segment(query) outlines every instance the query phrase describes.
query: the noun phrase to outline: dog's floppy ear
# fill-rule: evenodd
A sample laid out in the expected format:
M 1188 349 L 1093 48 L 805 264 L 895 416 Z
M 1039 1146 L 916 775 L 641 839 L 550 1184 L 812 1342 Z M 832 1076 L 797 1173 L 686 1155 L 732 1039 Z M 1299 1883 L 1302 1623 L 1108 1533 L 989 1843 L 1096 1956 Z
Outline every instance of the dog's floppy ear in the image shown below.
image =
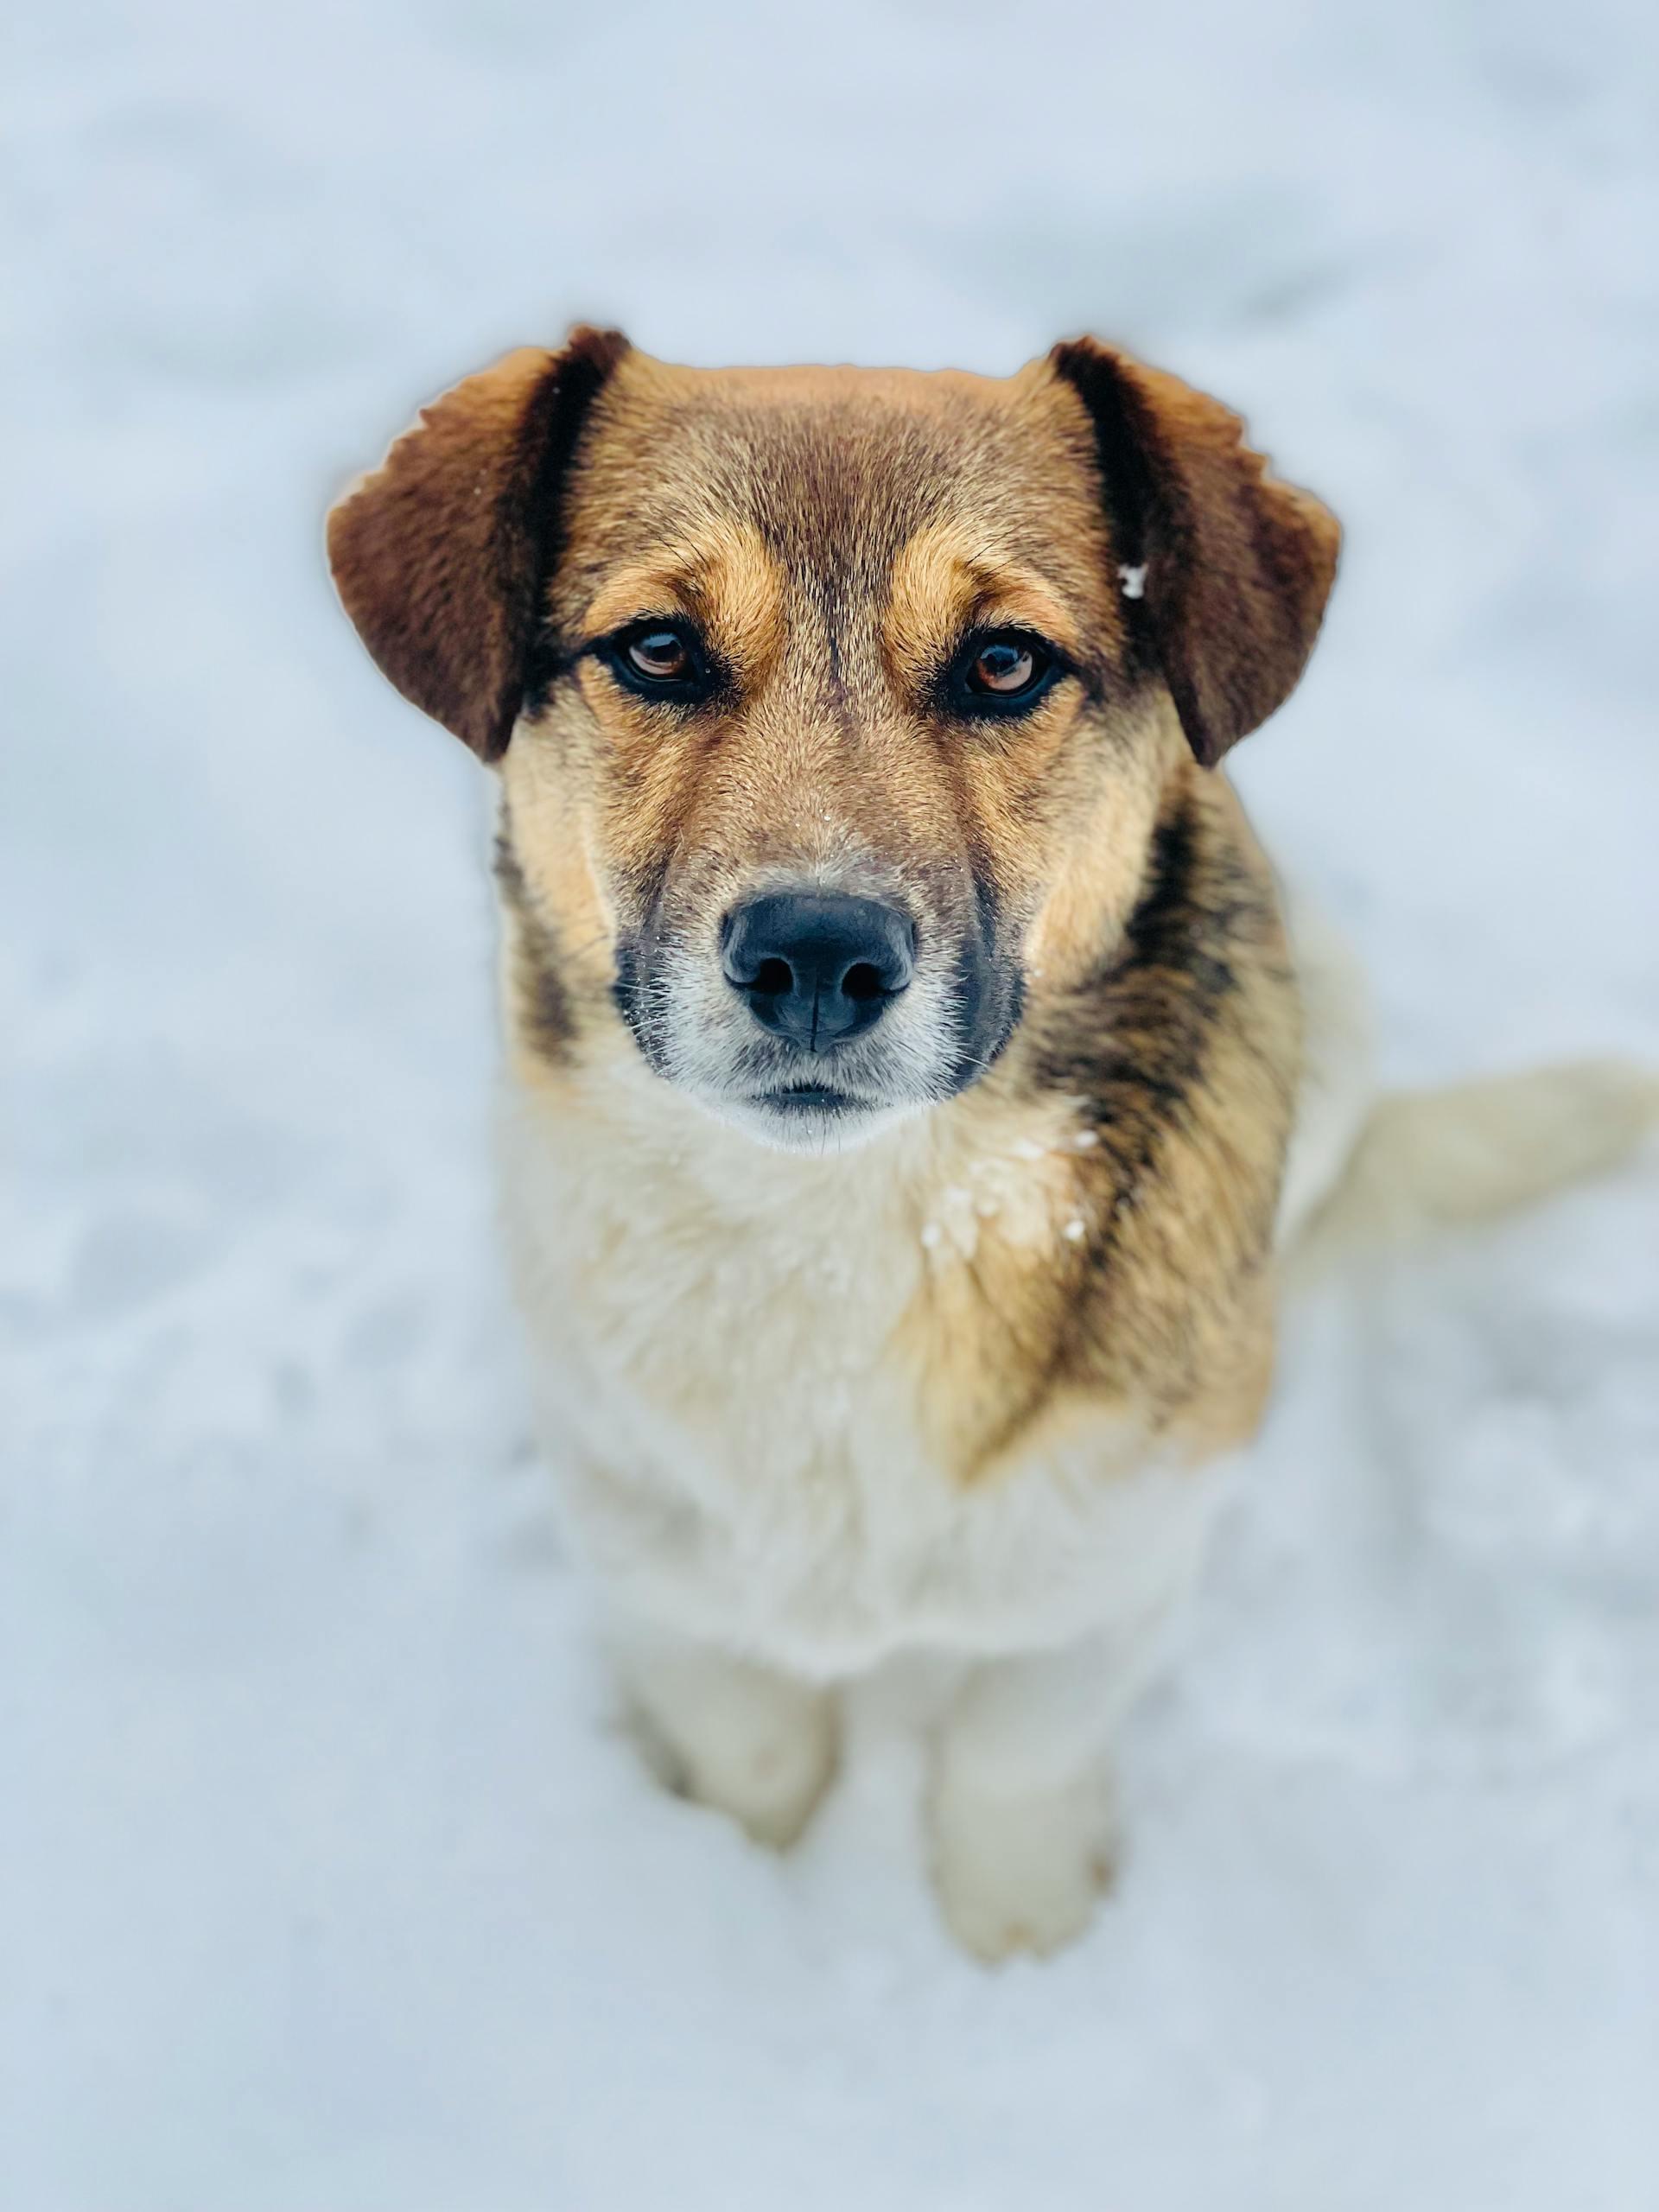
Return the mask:
M 1074 387 L 1090 414 L 1131 625 L 1154 653 L 1194 754 L 1207 767 L 1274 711 L 1293 690 L 1312 650 L 1336 571 L 1340 531 L 1333 515 L 1313 496 L 1268 474 L 1266 460 L 1246 445 L 1239 416 L 1186 384 L 1090 338 L 1058 345 L 1050 357 L 1054 370 Z
M 357 481 L 329 513 L 327 556 L 340 601 L 378 667 L 405 697 L 453 731 L 487 761 L 503 753 L 522 702 L 526 664 L 540 618 L 540 598 L 556 552 L 559 491 L 589 403 L 627 347 L 620 334 L 578 328 L 561 353 L 524 347 L 458 385 L 423 411 L 378 469 Z

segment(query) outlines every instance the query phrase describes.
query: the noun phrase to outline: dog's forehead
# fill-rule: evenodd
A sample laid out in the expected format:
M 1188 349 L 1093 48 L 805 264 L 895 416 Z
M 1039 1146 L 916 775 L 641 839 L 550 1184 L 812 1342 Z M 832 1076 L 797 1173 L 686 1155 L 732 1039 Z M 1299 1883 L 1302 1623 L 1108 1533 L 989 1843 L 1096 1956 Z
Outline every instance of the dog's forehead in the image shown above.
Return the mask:
M 817 580 L 878 589 L 902 547 L 931 524 L 958 520 L 1008 558 L 1098 574 L 1103 526 L 1090 424 L 1069 386 L 1030 370 L 1002 380 L 958 373 L 832 368 L 702 371 L 675 367 L 636 354 L 625 359 L 596 408 L 569 502 L 565 542 L 569 570 L 589 583 L 611 566 L 741 527 L 752 528 L 784 567 Z

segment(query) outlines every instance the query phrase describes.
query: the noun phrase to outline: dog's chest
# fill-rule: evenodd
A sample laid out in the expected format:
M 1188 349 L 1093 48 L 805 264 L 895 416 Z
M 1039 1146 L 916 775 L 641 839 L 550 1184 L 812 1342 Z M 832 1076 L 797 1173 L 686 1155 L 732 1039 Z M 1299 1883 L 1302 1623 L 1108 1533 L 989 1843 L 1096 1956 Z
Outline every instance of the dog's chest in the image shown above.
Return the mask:
M 671 1155 L 616 1154 L 582 1129 L 542 1130 L 531 1122 L 509 1147 L 508 1215 L 539 1359 L 573 1368 L 582 1380 L 578 1399 L 600 1425 L 617 1430 L 621 1457 L 637 1466 L 643 1446 L 677 1481 L 707 1495 L 830 1491 L 856 1480 L 875 1442 L 889 1468 L 923 1458 L 915 1379 L 894 1357 L 894 1341 L 919 1289 L 926 1252 L 919 1239 L 845 1183 L 784 1185 L 774 1192 L 711 1190 Z
M 748 1166 L 749 1185 L 623 1145 L 579 1123 L 544 1125 L 533 1112 L 511 1116 L 506 1144 L 507 1213 L 546 1434 L 578 1541 L 618 1595 L 697 1633 L 722 1635 L 818 1669 L 856 1665 L 907 1642 L 983 1649 L 1049 1636 L 1133 1602 L 1139 1562 L 1155 1561 L 1193 1514 L 1192 1477 L 1152 1471 L 1127 1480 L 1147 1446 L 1137 1421 L 1103 1412 L 993 1483 L 965 1484 L 944 1447 L 957 1413 L 1006 1359 L 1008 1322 L 982 1289 L 1002 1246 L 1064 1252 L 1071 1187 L 1053 1148 L 1022 1140 L 985 1162 L 931 1174 L 801 1175 Z

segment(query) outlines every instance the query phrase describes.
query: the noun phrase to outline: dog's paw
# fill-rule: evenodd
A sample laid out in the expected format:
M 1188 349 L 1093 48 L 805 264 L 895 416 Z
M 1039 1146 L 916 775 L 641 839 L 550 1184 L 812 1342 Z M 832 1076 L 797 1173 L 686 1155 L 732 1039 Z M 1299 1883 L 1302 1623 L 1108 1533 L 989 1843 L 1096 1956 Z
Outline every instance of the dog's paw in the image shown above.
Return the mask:
M 976 1958 L 992 1964 L 1022 1952 L 1046 1956 L 1084 1934 L 1116 1872 L 1120 1839 L 1110 1766 L 1102 1760 L 1052 1789 L 1019 1796 L 1000 1796 L 947 1780 L 941 1783 L 931 1806 L 933 1881 L 944 1919 L 956 1939 Z
M 834 1777 L 839 1750 L 836 1708 L 832 1695 L 804 1687 L 758 1678 L 703 1708 L 690 1726 L 684 1711 L 674 1716 L 679 1724 L 671 1736 L 656 1713 L 636 1712 L 636 1725 L 648 1762 L 661 1781 L 675 1794 L 728 1815 L 756 1842 L 782 1851 L 798 1840 Z

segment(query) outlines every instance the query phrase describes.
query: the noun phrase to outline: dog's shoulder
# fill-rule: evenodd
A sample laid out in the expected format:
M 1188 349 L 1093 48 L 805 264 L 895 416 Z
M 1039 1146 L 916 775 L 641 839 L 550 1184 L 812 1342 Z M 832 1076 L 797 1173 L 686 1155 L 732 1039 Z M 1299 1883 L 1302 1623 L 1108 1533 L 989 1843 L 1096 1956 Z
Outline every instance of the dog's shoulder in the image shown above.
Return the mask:
M 914 1328 L 937 1383 L 937 1415 L 963 1475 L 995 1474 L 1103 1403 L 1131 1410 L 1151 1434 L 1176 1436 L 1199 1455 L 1236 1442 L 1254 1427 L 1269 1376 L 1272 1348 L 1274 1223 L 1300 1070 L 1301 1012 L 1272 873 L 1224 779 L 1196 774 L 1182 782 L 1160 820 L 1124 940 L 1104 962 L 1029 1009 L 1020 1043 L 994 1084 L 959 1103 L 963 1124 L 1025 1126 L 1009 1149 L 1030 1179 L 1026 1196 L 1008 1204 L 1007 1166 L 982 1159 L 967 1178 L 987 1185 L 978 1231 L 941 1236 Z

